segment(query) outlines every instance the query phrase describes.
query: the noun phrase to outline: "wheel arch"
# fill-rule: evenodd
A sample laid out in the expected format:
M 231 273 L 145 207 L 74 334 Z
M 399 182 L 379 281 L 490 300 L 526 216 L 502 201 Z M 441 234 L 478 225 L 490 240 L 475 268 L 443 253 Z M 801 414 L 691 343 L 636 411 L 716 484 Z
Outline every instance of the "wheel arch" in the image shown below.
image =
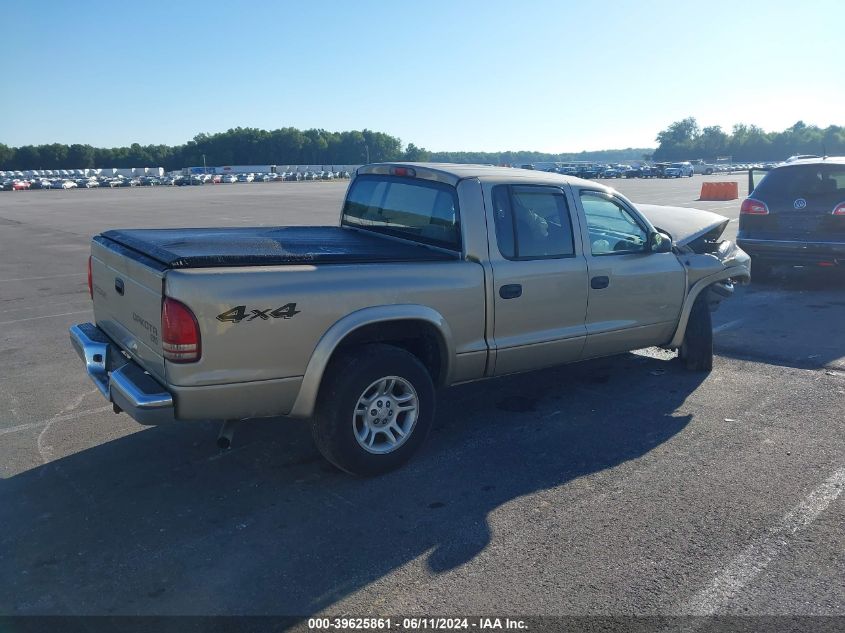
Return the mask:
M 672 349 L 679 348 L 683 341 L 686 330 L 693 305 L 700 294 L 711 285 L 716 282 L 731 278 L 748 278 L 748 269 L 744 266 L 733 266 L 703 278 L 696 282 L 689 290 L 683 304 L 677 328 L 671 341 L 666 347 Z
M 313 414 L 319 391 L 326 369 L 338 351 L 349 346 L 371 342 L 396 344 L 417 356 L 431 373 L 436 386 L 450 385 L 453 370 L 454 348 L 450 327 L 444 317 L 437 311 L 427 306 L 411 304 L 368 307 L 354 312 L 334 323 L 321 337 L 310 357 L 300 389 L 289 416 L 296 418 L 309 418 Z

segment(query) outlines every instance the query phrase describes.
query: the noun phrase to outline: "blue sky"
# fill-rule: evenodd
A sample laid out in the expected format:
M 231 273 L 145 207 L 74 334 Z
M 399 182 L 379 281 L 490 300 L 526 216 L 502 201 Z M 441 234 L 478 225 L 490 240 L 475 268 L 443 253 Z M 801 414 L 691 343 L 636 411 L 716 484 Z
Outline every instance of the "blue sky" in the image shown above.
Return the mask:
M 753 122 L 767 130 L 781 130 L 799 120 L 818 125 L 845 124 L 845 71 L 841 50 L 845 2 L 764 0 L 582 1 L 431 1 L 275 2 L 205 1 L 70 2 L 55 0 L 18 13 L 0 26 L 0 55 L 6 69 L 0 93 L 0 142 L 15 146 L 50 142 L 89 143 L 98 146 L 184 142 L 198 133 L 222 131 L 234 126 L 320 128 L 336 131 L 367 128 L 388 133 L 431 150 L 515 150 L 568 151 L 653 145 L 656 133 L 674 121 L 693 115 L 702 126 Z

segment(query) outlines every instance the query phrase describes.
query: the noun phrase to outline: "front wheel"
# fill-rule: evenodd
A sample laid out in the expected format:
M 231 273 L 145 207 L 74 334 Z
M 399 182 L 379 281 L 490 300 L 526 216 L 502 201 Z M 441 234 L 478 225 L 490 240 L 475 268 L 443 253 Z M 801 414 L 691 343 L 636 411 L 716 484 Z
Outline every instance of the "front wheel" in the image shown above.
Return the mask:
M 407 462 L 423 443 L 433 423 L 435 404 L 435 389 L 429 372 L 416 356 L 398 347 L 382 344 L 372 344 L 344 351 L 332 361 L 324 377 L 312 425 L 312 433 L 316 446 L 327 460 L 344 471 L 361 476 L 373 476 L 393 470 Z
M 694 371 L 711 371 L 713 364 L 713 334 L 711 313 L 706 298 L 707 292 L 705 289 L 695 301 L 691 310 L 684 337 L 679 353 L 679 357 L 684 363 L 687 369 Z

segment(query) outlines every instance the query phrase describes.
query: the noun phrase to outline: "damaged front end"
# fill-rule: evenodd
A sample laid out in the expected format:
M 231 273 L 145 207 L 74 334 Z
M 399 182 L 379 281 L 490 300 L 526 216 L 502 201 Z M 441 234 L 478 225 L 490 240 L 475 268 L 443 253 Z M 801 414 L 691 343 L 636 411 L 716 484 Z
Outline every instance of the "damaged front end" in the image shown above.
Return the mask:
M 747 284 L 750 280 L 750 257 L 732 241 L 718 239 L 722 232 L 723 227 L 713 239 L 700 238 L 686 244 L 676 246 L 676 252 L 681 263 L 686 267 L 688 288 L 704 279 L 713 279 L 708 289 L 708 299 L 711 309 L 715 309 L 722 300 L 733 295 L 735 284 Z M 732 272 L 729 276 L 725 276 L 726 271 Z
M 691 287 L 701 280 L 713 276 L 718 276 L 725 271 L 731 271 L 731 275 L 724 279 L 726 286 L 750 281 L 750 257 L 732 241 L 720 239 L 730 220 L 724 216 L 711 212 L 697 209 L 651 205 L 637 205 L 658 231 L 665 233 L 672 238 L 675 252 L 687 271 L 688 285 Z
M 730 220 L 716 213 L 695 209 L 649 205 L 637 205 L 657 230 L 670 236 L 673 241 L 673 250 L 684 267 L 687 275 L 687 296 L 679 326 L 673 339 L 667 347 L 676 348 L 680 346 L 688 317 L 693 303 L 704 291 L 710 310 L 715 310 L 721 301 L 732 296 L 736 284 L 746 284 L 750 282 L 751 266 L 750 257 L 732 241 L 720 239 Z

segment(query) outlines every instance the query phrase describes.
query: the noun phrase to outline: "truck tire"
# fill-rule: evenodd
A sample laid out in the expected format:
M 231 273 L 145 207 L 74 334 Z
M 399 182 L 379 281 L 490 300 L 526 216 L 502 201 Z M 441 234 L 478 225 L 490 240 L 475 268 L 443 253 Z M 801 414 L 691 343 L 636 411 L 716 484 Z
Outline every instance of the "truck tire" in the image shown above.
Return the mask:
M 328 461 L 346 472 L 360 476 L 373 476 L 391 471 L 406 463 L 423 443 L 432 426 L 435 409 L 435 389 L 429 372 L 417 357 L 403 349 L 387 344 L 371 344 L 344 351 L 330 363 L 322 382 L 312 423 L 312 434 L 317 448 Z
M 711 313 L 706 300 L 707 291 L 705 289 L 694 302 L 689 318 L 679 356 L 688 370 L 696 371 L 711 371 L 713 363 L 713 337 Z

